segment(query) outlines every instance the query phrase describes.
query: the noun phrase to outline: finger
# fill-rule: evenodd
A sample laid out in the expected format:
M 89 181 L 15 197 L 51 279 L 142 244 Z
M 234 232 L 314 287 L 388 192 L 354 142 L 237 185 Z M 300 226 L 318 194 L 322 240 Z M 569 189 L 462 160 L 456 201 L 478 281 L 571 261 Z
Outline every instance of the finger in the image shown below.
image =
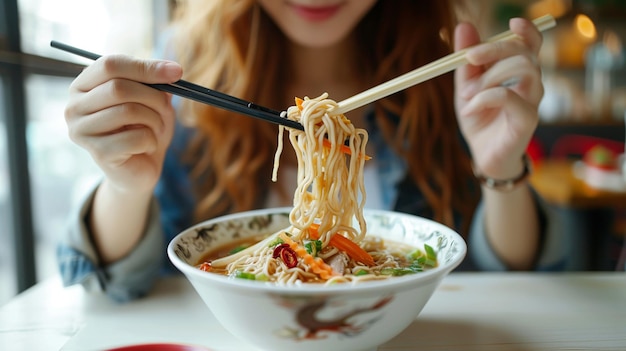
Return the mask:
M 543 42 L 543 37 L 541 33 L 535 25 L 530 21 L 526 19 L 522 18 L 512 18 L 509 22 L 509 24 L 511 31 L 518 35 L 521 40 L 528 46 L 535 55 L 538 55 Z
M 71 90 L 80 91 L 88 91 L 105 82 L 113 78 L 123 78 L 144 83 L 172 83 L 181 78 L 182 74 L 182 68 L 176 63 L 171 61 L 157 60 L 142 60 L 124 55 L 111 55 L 101 57 L 88 67 L 75 79 L 70 87 Z
M 465 99 L 469 99 L 478 92 L 489 88 L 500 86 L 510 88 L 522 96 L 529 98 L 530 101 L 538 103 L 543 95 L 543 87 L 541 83 L 541 69 L 529 56 L 518 55 L 498 62 L 482 75 L 478 81 L 470 87 L 460 92 L 460 96 Z
M 103 136 L 91 136 L 84 139 L 86 149 L 97 163 L 104 167 L 115 167 L 120 166 L 130 158 L 136 155 L 147 154 L 154 154 L 158 149 L 158 140 L 155 134 L 149 128 L 141 127 L 130 127 L 121 131 Z
M 470 118 L 477 116 L 489 115 L 489 112 L 495 110 L 502 110 L 507 121 L 512 124 L 511 130 L 532 130 L 538 124 L 538 115 L 536 109 L 525 100 L 517 94 L 509 89 L 502 87 L 496 87 L 484 91 L 478 94 L 466 104 L 460 112 L 461 118 Z
M 459 51 L 480 43 L 480 37 L 478 32 L 474 26 L 468 23 L 460 23 L 455 30 L 454 50 Z M 455 74 L 457 85 L 460 85 L 467 80 L 483 72 L 479 66 L 465 65 L 457 69 Z
M 155 135 L 162 135 L 165 128 L 165 124 L 163 116 L 150 109 L 143 105 L 135 103 L 127 103 L 114 106 L 77 119 L 71 125 L 71 130 L 75 133 L 79 133 L 85 136 L 98 136 L 111 134 L 131 126 L 135 127 L 140 126 L 153 130 Z
M 466 54 L 466 58 L 471 65 L 476 65 L 478 66 L 491 64 L 509 57 L 521 55 L 533 58 L 533 61 L 536 61 L 536 55 L 529 50 L 525 45 L 518 40 L 513 39 L 513 40 L 500 41 L 491 43 L 487 43 L 481 44 L 468 50 Z
M 466 55 L 467 60 L 474 65 L 485 65 L 511 56 L 520 55 L 527 55 L 536 58 L 539 52 L 543 40 L 541 34 L 532 22 L 521 18 L 515 18 L 510 21 L 511 31 L 517 35 L 515 39 L 504 40 L 481 44 L 469 49 Z
M 171 96 L 165 93 L 136 82 L 124 79 L 114 79 L 104 83 L 85 93 L 77 94 L 77 97 L 66 107 L 67 115 L 72 116 L 80 116 L 89 115 L 112 106 L 128 103 L 135 103 L 143 105 L 159 114 L 171 108 Z

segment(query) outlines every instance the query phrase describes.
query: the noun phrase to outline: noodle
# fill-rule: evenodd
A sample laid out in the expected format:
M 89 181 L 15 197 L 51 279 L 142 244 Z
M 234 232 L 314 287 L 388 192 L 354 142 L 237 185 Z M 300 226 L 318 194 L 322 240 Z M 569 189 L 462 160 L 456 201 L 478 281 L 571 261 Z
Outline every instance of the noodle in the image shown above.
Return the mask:
M 363 178 L 365 157 L 350 157 L 346 163 L 346 155 L 341 149 L 347 139 L 350 155 L 364 155 L 368 136 L 365 130 L 355 128 L 348 119 L 341 115 L 333 115 L 331 111 L 337 107 L 336 102 L 327 98 L 326 93 L 315 99 L 304 98 L 301 112 L 297 106 L 290 107 L 287 112 L 287 118 L 300 122 L 304 127 L 304 131 L 290 130 L 289 137 L 297 156 L 297 186 L 294 196 L 294 207 L 290 215 L 290 220 L 293 226 L 301 231 L 311 226 L 315 220 L 320 220 L 319 232 L 323 234 L 320 239 L 324 246 L 328 245 L 331 236 L 335 233 L 340 232 L 353 241 L 360 242 L 366 234 L 366 224 L 362 214 L 366 199 Z M 279 164 L 275 162 L 273 180 L 276 180 L 276 175 Z M 360 229 L 352 227 L 354 217 L 358 222 Z M 279 146 L 276 159 L 279 158 L 283 146 Z M 279 135 L 279 145 L 283 139 Z M 280 125 L 281 135 L 284 127 Z
M 296 99 L 296 105 L 287 109 L 287 118 L 302 123 L 304 131 L 289 129 L 289 139 L 295 151 L 297 160 L 297 187 L 294 194 L 293 207 L 289 215 L 290 227 L 236 254 L 210 261 L 213 267 L 225 267 L 227 274 L 257 280 L 267 280 L 281 284 L 296 284 L 304 282 L 321 282 L 328 284 L 382 279 L 422 271 L 425 261 L 429 267 L 436 265 L 436 258 L 427 248 L 426 252 L 398 243 L 388 242 L 374 236 L 366 236 L 367 228 L 363 213 L 366 197 L 363 174 L 365 162 L 368 158 L 365 152 L 368 139 L 367 131 L 355 127 L 344 115 L 332 114 L 338 105 L 326 93 L 316 98 Z M 283 148 L 284 127 L 280 126 L 272 179 L 276 181 L 280 158 Z

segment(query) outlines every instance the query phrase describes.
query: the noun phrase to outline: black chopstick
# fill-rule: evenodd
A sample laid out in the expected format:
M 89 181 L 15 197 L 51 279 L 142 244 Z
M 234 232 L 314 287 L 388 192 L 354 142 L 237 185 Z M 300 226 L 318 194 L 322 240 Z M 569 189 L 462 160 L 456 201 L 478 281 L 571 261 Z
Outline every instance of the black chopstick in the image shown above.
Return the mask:
M 304 130 L 302 124 L 284 117 L 285 113 L 274 110 L 240 99 L 236 97 L 213 90 L 184 80 L 180 80 L 171 84 L 144 84 L 153 88 L 196 101 L 225 109 L 231 111 L 240 113 L 249 116 L 299 130 Z M 96 60 L 102 56 L 100 55 L 53 40 L 49 44 L 55 48 L 87 58 L 92 60 Z

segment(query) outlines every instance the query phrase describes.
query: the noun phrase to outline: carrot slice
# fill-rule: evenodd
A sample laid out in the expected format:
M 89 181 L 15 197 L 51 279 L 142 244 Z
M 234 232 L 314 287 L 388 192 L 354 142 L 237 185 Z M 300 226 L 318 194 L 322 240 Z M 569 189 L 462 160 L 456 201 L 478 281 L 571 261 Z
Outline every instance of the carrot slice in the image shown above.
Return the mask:
M 290 248 L 308 264 L 312 271 L 321 277 L 322 279 L 327 280 L 331 278 L 335 273 L 329 265 L 324 262 L 320 257 L 316 258 L 309 254 L 306 249 L 299 245 L 294 241 L 286 235 L 281 233 L 280 236 L 284 243 L 288 244 Z
M 374 260 L 371 255 L 361 248 L 358 244 L 343 236 L 338 233 L 335 233 L 330 240 L 329 244 L 342 251 L 346 253 L 350 257 L 356 261 L 363 263 L 369 266 L 375 265 Z M 320 236 L 318 231 L 319 227 L 319 224 L 313 224 L 308 228 L 309 238 L 317 240 Z
M 295 98 L 295 103 L 300 112 L 301 111 L 303 110 L 303 105 L 302 105 L 304 100 L 300 98 L 296 97 Z M 346 154 L 351 155 L 351 152 L 349 147 L 345 145 L 341 145 L 341 147 L 340 148 L 342 152 Z M 326 139 L 323 141 L 323 145 L 328 148 L 330 148 L 332 144 Z M 365 160 L 370 160 L 371 158 L 370 156 L 366 155 L 365 156 Z
M 351 149 L 346 145 L 342 144 L 340 147 L 340 150 L 344 153 L 348 155 L 351 155 Z M 326 139 L 324 139 L 323 142 L 324 147 L 331 148 L 332 144 Z M 368 155 L 364 155 L 366 161 L 371 159 L 371 156 Z
M 317 240 L 318 240 L 320 235 L 319 234 L 318 230 L 320 226 L 319 224 L 315 223 L 313 223 L 308 229 L 307 231 L 310 239 Z
M 330 245 L 331 245 L 340 250 L 343 251 L 356 261 L 363 263 L 369 266 L 374 266 L 375 263 L 371 255 L 364 250 L 357 244 L 349 239 L 338 233 L 335 233 L 330 241 Z
M 300 110 L 298 111 L 302 111 L 303 109 L 303 105 L 302 107 L 303 101 L 303 99 L 296 97 L 295 98 L 295 103 L 297 107 Z

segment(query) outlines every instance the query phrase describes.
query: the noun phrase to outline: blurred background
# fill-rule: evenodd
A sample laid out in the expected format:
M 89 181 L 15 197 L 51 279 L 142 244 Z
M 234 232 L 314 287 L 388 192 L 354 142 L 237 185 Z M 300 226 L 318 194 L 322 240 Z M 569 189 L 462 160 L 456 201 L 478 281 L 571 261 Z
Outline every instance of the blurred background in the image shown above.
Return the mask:
M 0 14 L 0 305 L 38 281 L 56 274 L 55 245 L 58 236 L 64 229 L 67 214 L 72 202 L 101 176 L 87 154 L 68 140 L 63 114 L 69 85 L 82 66 L 91 62 L 49 47 L 50 40 L 57 40 L 98 53 L 124 53 L 144 57 L 156 57 L 160 51 L 160 40 L 176 0 L 1 0 Z M 484 37 L 506 30 L 508 18 L 519 16 L 534 18 L 550 13 L 557 18 L 557 27 L 546 33 L 540 58 L 542 63 L 546 93 L 540 107 L 541 123 L 529 150 L 536 165 L 538 183 L 542 172 L 548 180 L 548 185 L 536 184 L 539 190 L 551 190 L 550 177 L 563 177 L 548 172 L 551 168 L 542 164 L 555 157 L 554 149 L 567 149 L 563 138 L 574 135 L 594 138 L 587 148 L 575 150 L 579 157 L 592 146 L 605 141 L 619 153 L 624 150 L 626 109 L 626 71 L 624 42 L 626 38 L 626 0 L 540 0 L 534 1 L 491 0 L 472 3 L 466 15 L 479 25 Z M 615 189 L 592 189 L 589 196 L 606 195 L 605 200 L 594 197 L 592 205 L 564 195 L 546 195 L 556 214 L 568 217 L 572 230 L 572 254 L 576 255 L 577 250 L 593 250 L 593 256 L 573 259 L 566 268 L 574 270 L 610 270 L 618 258 L 618 248 L 626 232 L 625 215 L 626 199 Z M 589 241 L 602 244 L 590 248 Z M 583 140 L 568 141 L 580 146 Z

